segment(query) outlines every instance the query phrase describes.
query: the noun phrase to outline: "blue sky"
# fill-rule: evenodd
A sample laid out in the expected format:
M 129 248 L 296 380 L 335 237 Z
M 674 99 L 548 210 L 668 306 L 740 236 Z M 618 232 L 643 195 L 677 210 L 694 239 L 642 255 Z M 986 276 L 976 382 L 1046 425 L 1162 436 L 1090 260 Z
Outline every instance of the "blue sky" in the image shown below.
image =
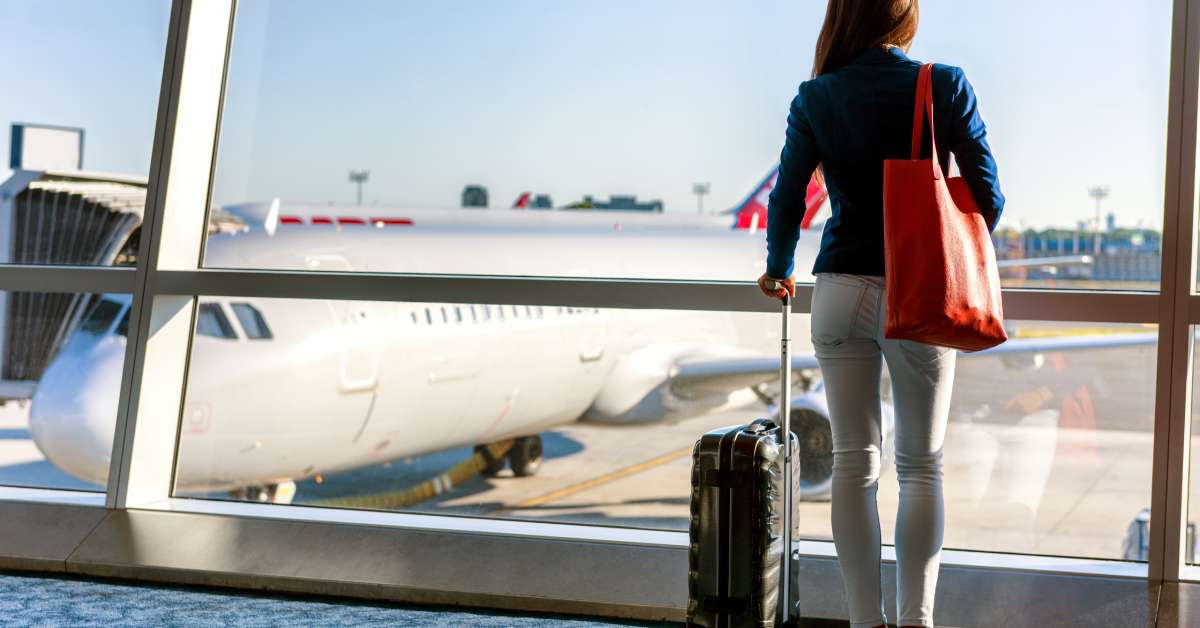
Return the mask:
M 393 205 L 455 206 L 464 183 L 489 186 L 493 205 L 509 204 L 523 190 L 550 193 L 558 205 L 590 195 L 629 193 L 665 200 L 668 211 L 695 211 L 692 182 L 712 182 L 707 209 L 734 205 L 779 157 L 788 101 L 807 74 L 825 4 L 814 0 L 471 0 L 342 2 L 249 0 L 240 2 L 215 186 L 217 203 L 278 197 L 316 202 L 353 200 L 354 188 L 346 179 L 349 168 L 372 169 L 364 200 Z M 975 86 L 1009 200 L 1008 225 L 1069 225 L 1094 213 L 1086 188 L 1103 183 L 1112 190 L 1105 207 L 1117 213 L 1119 224 L 1160 224 L 1166 113 L 1170 3 L 1097 0 L 1087 3 L 1012 0 L 1004 3 L 927 0 L 913 57 L 963 66 Z M 21 121 L 81 126 L 87 129 L 85 168 L 143 174 L 148 167 L 168 8 L 164 0 L 0 2 L 0 60 L 11 96 L 0 99 L 0 124 Z

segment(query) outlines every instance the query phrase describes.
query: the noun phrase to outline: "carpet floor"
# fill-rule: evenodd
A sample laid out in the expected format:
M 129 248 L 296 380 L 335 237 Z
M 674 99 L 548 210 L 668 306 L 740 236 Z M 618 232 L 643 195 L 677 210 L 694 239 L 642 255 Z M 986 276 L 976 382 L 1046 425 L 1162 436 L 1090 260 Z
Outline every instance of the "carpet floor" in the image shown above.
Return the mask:
M 57 628 L 103 626 L 206 627 L 243 626 L 247 627 L 402 626 L 439 626 L 505 628 L 594 628 L 616 626 L 677 626 L 673 624 L 658 624 L 563 616 L 518 614 L 476 609 L 401 606 L 342 599 L 255 594 L 232 591 L 151 585 L 125 582 L 88 580 L 82 578 L 17 574 L 0 574 L 0 626 Z

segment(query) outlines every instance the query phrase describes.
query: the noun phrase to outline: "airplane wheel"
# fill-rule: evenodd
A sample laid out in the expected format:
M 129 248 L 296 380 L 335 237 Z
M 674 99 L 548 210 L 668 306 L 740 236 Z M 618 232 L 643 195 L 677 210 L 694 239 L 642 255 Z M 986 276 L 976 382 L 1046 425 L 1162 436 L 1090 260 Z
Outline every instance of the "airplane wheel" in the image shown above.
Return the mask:
M 527 477 L 536 474 L 539 469 L 543 459 L 542 438 L 538 435 L 516 438 L 507 456 L 515 477 Z
M 242 501 L 281 504 L 290 504 L 295 496 L 296 490 L 295 482 L 285 481 L 279 483 L 262 486 L 256 486 L 246 487 L 229 491 L 231 498 Z
M 480 473 L 486 477 L 497 477 L 504 468 L 506 459 L 503 457 L 486 465 Z M 486 449 L 486 445 L 477 445 L 474 450 L 477 454 Z

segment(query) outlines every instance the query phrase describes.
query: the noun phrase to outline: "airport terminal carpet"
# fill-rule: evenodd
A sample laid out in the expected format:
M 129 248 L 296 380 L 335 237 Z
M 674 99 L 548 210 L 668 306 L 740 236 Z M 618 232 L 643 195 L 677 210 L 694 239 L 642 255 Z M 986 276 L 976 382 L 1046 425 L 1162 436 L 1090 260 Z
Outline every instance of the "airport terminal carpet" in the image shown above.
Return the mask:
M 460 609 L 440 607 L 407 607 L 329 598 L 309 598 L 252 594 L 221 590 L 199 589 L 9 573 L 0 573 L 0 626 L 61 628 L 98 626 L 263 627 L 299 626 L 310 627 L 361 626 L 440 626 L 501 628 L 596 628 L 614 626 L 669 626 L 674 625 L 546 615 L 526 615 L 479 609 Z

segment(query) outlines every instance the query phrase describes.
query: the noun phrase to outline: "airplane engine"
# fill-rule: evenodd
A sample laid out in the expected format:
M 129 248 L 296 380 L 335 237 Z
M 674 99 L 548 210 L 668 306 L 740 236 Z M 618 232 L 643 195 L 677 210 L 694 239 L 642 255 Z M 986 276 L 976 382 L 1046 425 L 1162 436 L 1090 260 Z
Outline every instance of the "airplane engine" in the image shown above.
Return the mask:
M 758 398 L 748 389 L 683 396 L 672 390 L 670 380 L 676 364 L 685 359 L 729 357 L 728 354 L 713 350 L 711 346 L 682 343 L 666 345 L 653 345 L 622 355 L 609 374 L 583 418 L 588 421 L 618 425 L 635 425 L 666 422 L 676 422 L 719 410 L 742 407 L 755 402 Z
M 806 501 L 827 501 L 831 499 L 833 466 L 833 440 L 828 407 L 822 384 L 818 383 L 813 389 L 792 399 L 791 428 L 798 438 L 801 473 L 800 499 Z M 892 436 L 894 421 L 893 408 L 885 402 L 882 406 L 883 430 L 883 442 L 881 456 L 881 471 L 892 459 L 894 450 Z M 773 417 L 776 421 L 781 421 L 778 410 L 774 410 Z

